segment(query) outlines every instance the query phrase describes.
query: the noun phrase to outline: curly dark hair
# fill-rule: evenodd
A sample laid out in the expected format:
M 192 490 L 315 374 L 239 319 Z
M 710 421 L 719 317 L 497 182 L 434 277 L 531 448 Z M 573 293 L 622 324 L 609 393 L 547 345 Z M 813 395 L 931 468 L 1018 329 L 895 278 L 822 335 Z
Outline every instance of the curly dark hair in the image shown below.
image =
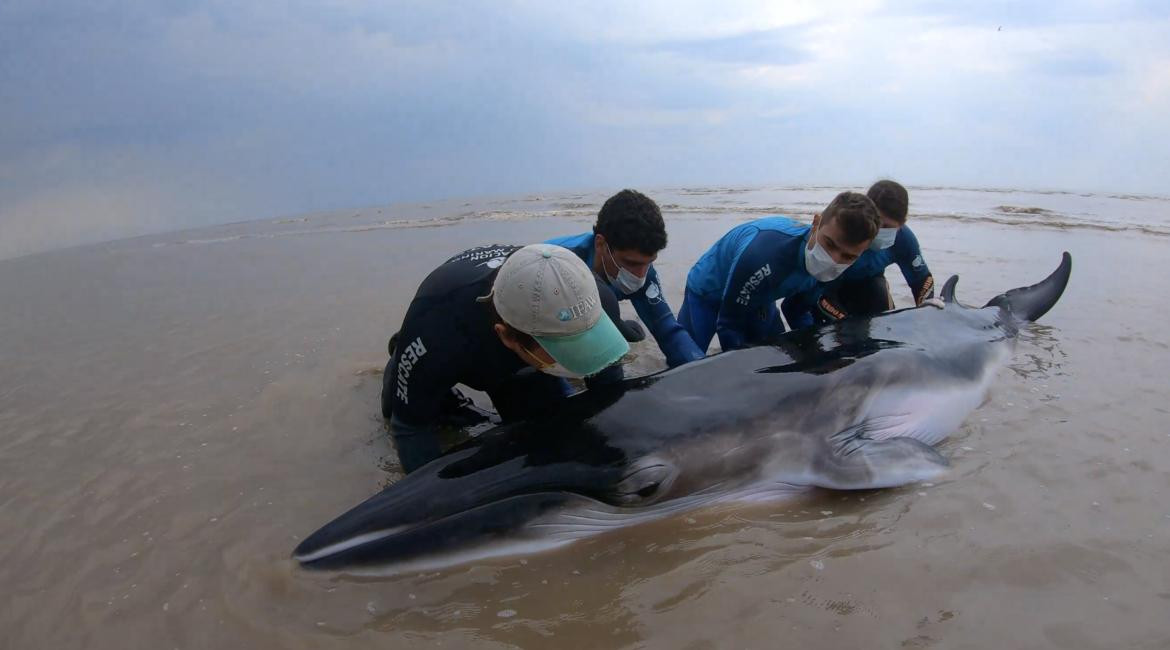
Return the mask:
M 650 198 L 635 190 L 624 189 L 608 199 L 599 211 L 597 221 L 593 228 L 593 233 L 602 235 L 614 250 L 626 250 L 635 249 L 646 255 L 654 255 L 667 246 L 667 236 L 663 219 L 658 205 Z
M 894 220 L 900 224 L 905 224 L 908 213 L 908 193 L 905 187 L 893 180 L 880 180 L 872 185 L 867 192 L 867 196 L 873 201 L 880 213 Z
M 846 191 L 837 195 L 822 214 L 822 225 L 835 221 L 839 223 L 846 244 L 855 245 L 871 240 L 875 237 L 880 227 L 880 221 L 877 209 L 872 200 L 865 195 L 855 192 Z

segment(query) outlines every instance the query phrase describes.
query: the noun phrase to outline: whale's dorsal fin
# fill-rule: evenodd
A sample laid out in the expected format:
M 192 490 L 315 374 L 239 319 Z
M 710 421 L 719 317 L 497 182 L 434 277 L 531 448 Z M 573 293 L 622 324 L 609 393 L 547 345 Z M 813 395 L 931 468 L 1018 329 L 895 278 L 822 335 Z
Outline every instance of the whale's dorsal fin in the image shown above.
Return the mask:
M 952 275 L 945 283 L 941 291 L 940 297 L 944 303 L 952 303 L 956 301 L 955 296 L 956 287 L 959 277 L 958 275 Z

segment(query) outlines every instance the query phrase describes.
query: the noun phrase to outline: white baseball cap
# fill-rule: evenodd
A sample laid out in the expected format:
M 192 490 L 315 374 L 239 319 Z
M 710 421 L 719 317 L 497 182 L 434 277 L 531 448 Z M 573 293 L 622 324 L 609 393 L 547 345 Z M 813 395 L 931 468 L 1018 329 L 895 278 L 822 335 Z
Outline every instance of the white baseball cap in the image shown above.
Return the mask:
M 533 244 L 522 248 L 511 254 L 499 270 L 493 284 L 492 298 L 497 314 L 509 325 L 532 336 L 553 358 L 568 370 L 586 376 L 595 374 L 620 359 L 629 349 L 628 343 L 603 309 L 593 273 L 575 253 L 561 246 L 546 244 Z

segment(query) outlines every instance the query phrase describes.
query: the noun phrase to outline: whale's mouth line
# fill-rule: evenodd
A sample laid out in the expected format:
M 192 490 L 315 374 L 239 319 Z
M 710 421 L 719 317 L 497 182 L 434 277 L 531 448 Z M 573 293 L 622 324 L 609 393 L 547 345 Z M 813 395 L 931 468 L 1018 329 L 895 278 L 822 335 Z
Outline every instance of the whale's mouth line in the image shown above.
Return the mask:
M 306 554 L 294 554 L 293 558 L 302 563 L 309 563 L 325 557 L 331 556 L 362 545 L 384 539 L 396 534 L 415 529 L 426 523 L 408 524 L 396 526 L 381 530 L 365 533 L 336 542 Z

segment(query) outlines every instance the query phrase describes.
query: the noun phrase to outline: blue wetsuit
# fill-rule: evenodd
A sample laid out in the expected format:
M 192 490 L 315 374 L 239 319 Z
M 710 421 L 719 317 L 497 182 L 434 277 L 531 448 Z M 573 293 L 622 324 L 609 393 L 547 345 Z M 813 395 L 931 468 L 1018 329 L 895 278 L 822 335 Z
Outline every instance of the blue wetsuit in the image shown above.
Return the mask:
M 672 367 L 703 358 L 704 354 L 692 340 L 689 333 L 679 324 L 663 295 L 659 278 L 654 266 L 649 267 L 644 285 L 634 294 L 624 294 L 620 289 L 614 288 L 614 294 L 621 300 L 630 300 L 638 316 L 650 331 L 665 355 L 667 364 Z M 546 243 L 562 246 L 571 250 L 589 266 L 593 268 L 595 252 L 595 233 L 583 234 L 550 239 Z
M 768 217 L 737 226 L 721 238 L 697 261 L 688 274 L 684 303 L 678 318 L 700 349 L 706 350 L 716 332 L 724 351 L 763 342 L 785 330 L 776 308 L 776 301 L 811 289 L 818 283 L 805 269 L 805 252 L 811 226 L 783 217 Z M 807 322 L 790 323 L 794 328 L 812 324 L 810 314 Z
M 886 268 L 892 264 L 897 264 L 914 296 L 916 305 L 933 295 L 934 280 L 922 255 L 917 238 L 908 226 L 902 226 L 898 231 L 894 244 L 887 248 L 866 250 L 837 280 L 821 284 L 786 301 L 781 307 L 790 324 L 793 320 L 806 321 L 811 318 L 822 321 L 835 320 L 851 315 L 870 315 L 892 308 L 888 296 L 888 289 L 883 281 L 878 288 L 887 295 L 880 301 L 864 294 L 868 291 L 872 294 L 873 279 L 883 279 Z M 881 304 L 885 306 L 875 309 L 868 309 L 858 303 Z

